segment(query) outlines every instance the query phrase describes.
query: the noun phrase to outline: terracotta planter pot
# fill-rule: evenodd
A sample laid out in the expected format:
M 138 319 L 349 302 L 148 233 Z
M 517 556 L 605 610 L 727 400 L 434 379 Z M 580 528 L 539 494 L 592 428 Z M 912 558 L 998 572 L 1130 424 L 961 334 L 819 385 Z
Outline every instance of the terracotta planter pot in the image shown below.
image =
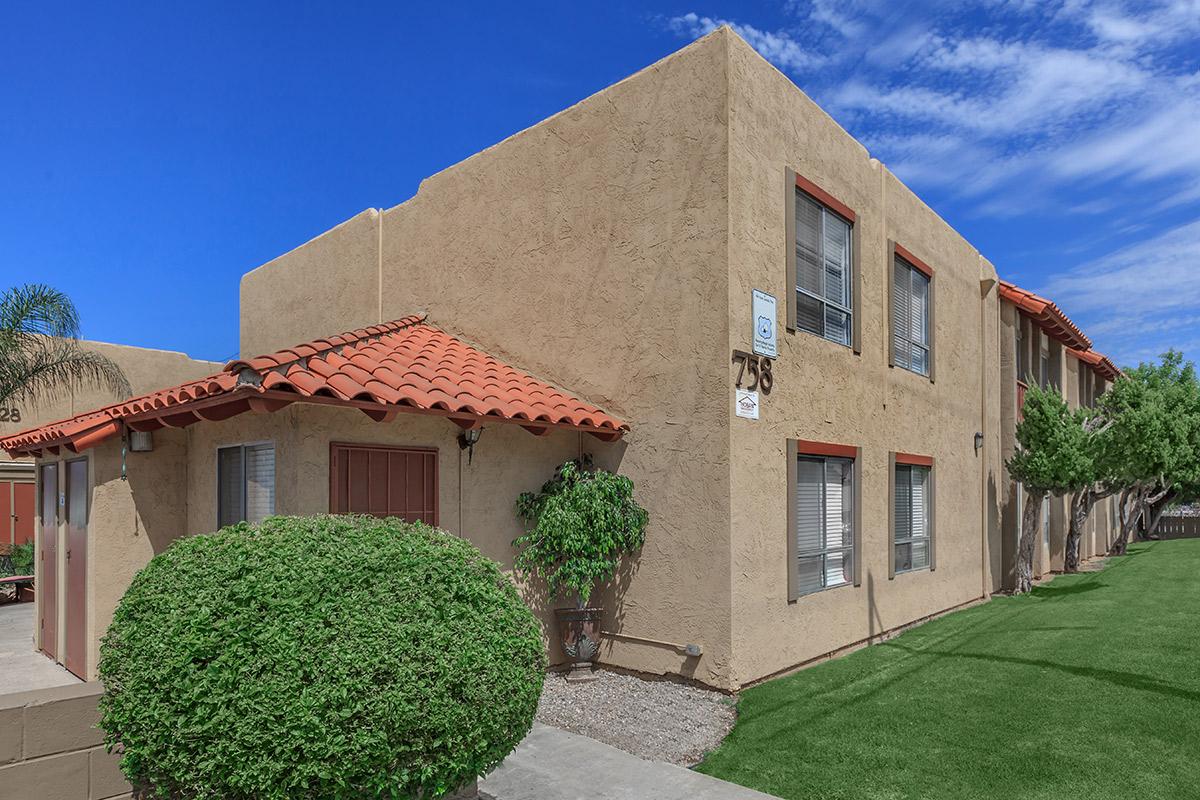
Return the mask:
M 588 608 L 561 608 L 555 609 L 562 649 L 571 665 L 571 675 L 578 677 L 590 673 L 592 665 L 598 655 L 600 643 L 600 620 L 603 609 L 590 607 Z

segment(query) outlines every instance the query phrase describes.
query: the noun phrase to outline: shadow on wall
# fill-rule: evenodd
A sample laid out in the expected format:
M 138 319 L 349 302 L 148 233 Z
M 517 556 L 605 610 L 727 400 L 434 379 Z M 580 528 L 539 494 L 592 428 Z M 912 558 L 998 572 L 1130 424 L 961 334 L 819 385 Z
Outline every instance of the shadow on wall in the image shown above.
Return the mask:
M 188 534 L 187 502 L 187 444 L 182 431 L 155 432 L 153 451 L 142 453 L 129 452 L 126 457 L 126 479 L 133 506 L 132 528 L 135 536 L 145 536 L 153 556 L 161 553 L 173 542 Z
M 990 590 L 995 591 L 1005 587 L 1003 541 L 1004 535 L 1002 510 L 1000 505 L 998 488 L 995 472 L 989 471 L 987 486 L 987 516 L 988 532 L 987 536 L 988 562 L 991 571 L 990 578 Z

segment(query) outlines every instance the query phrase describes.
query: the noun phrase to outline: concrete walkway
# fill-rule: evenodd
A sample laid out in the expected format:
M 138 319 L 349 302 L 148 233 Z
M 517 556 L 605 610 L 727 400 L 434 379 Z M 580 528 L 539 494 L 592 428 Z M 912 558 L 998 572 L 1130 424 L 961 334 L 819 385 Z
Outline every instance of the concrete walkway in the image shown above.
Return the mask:
M 492 800 L 779 800 L 774 797 L 670 764 L 644 760 L 595 740 L 551 727 L 535 723 L 531 732 L 512 754 L 479 784 L 481 798 Z
M 0 607 L 0 694 L 5 694 L 79 683 L 78 679 L 62 667 L 34 649 L 34 633 L 36 621 L 34 603 L 2 603 Z

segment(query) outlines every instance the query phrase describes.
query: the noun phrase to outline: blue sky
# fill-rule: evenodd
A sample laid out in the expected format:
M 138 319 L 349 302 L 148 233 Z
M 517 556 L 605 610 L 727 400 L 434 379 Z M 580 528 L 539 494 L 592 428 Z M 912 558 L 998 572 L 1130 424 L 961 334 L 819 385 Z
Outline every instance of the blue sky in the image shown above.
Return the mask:
M 1113 2 L 994 0 L 966 3 L 807 0 L 781 3 L 577 4 L 419 4 L 381 3 L 25 4 L 7 7 L 0 30 L 0 267 L 5 285 L 37 280 L 65 289 L 78 302 L 88 338 L 180 350 L 217 361 L 236 354 L 239 276 L 367 207 L 391 207 L 414 194 L 420 180 L 642 68 L 722 23 L 729 23 L 794 80 L 1015 282 L 1051 296 L 1120 364 L 1152 357 L 1171 346 L 1200 355 L 1200 0 Z

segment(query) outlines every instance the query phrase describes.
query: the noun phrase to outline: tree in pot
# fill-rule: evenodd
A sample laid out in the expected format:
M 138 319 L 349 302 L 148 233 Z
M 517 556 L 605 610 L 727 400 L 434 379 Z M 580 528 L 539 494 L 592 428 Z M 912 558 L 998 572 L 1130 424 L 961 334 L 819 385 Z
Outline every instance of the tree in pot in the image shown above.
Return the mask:
M 588 606 L 595 584 L 612 578 L 622 557 L 637 552 L 644 542 L 648 513 L 633 498 L 634 486 L 630 478 L 590 467 L 582 461 L 568 461 L 556 470 L 555 476 L 536 493 L 521 493 L 516 502 L 517 515 L 530 525 L 528 531 L 513 542 L 518 551 L 514 566 L 519 572 L 544 579 L 551 600 L 563 595 L 575 600 L 575 608 L 555 608 L 563 650 L 572 663 L 576 677 L 586 672 L 598 654 L 601 608 Z

